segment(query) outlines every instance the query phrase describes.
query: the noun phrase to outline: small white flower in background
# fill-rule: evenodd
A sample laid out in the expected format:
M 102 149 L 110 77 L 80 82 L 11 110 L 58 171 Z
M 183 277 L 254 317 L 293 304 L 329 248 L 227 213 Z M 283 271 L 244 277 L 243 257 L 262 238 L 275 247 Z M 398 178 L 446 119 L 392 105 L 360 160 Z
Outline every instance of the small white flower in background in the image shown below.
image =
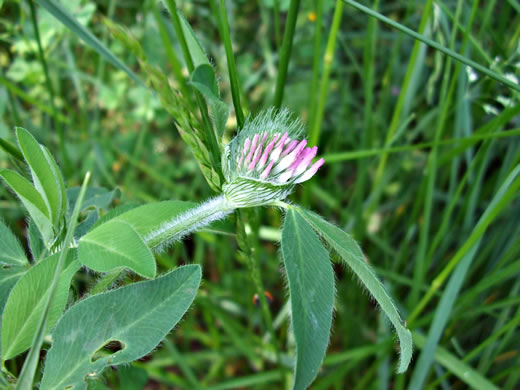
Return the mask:
M 317 147 L 308 147 L 306 139 L 301 139 L 302 129 L 301 123 L 290 119 L 288 110 L 283 110 L 277 113 L 274 109 L 270 109 L 251 120 L 248 120 L 241 131 L 226 147 L 222 162 L 226 183 L 223 187 L 223 191 L 228 201 L 236 207 L 249 207 L 267 204 L 277 200 L 281 200 L 288 196 L 296 184 L 309 180 L 324 163 L 324 159 L 320 158 L 313 162 L 317 153 Z

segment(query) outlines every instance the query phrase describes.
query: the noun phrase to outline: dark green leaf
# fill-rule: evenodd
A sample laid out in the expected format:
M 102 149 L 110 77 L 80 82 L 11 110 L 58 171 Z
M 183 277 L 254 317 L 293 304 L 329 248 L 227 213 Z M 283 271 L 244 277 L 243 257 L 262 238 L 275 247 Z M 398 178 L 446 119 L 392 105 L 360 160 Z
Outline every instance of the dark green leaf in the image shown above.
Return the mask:
M 298 213 L 302 215 L 316 230 L 321 236 L 340 256 L 361 281 L 378 303 L 395 328 L 400 341 L 401 353 L 398 371 L 400 373 L 406 370 L 411 360 L 413 347 L 411 333 L 403 325 L 397 309 L 391 299 L 385 291 L 384 287 L 365 260 L 364 256 L 358 245 L 347 233 L 326 221 L 318 215 L 307 210 L 297 208 Z
M 20 243 L 15 235 L 11 231 L 4 223 L 0 218 L 0 266 L 4 265 L 27 266 L 28 262 L 24 251 Z
M 293 389 L 306 389 L 314 380 L 322 363 L 328 344 L 332 318 L 334 295 L 334 276 L 328 253 L 323 246 L 313 229 L 302 216 L 290 208 L 286 215 L 282 233 L 282 252 L 289 285 L 292 319 L 292 324 L 296 345 L 296 359 Z
M 151 352 L 182 317 L 195 298 L 201 277 L 200 265 L 188 265 L 177 269 L 157 279 L 133 284 L 113 291 L 96 295 L 86 299 L 73 306 L 61 319 L 53 334 L 54 343 L 47 356 L 41 390 L 69 388 L 75 390 L 86 388 L 85 378 L 86 374 L 97 375 L 109 364 L 116 365 L 133 361 Z M 93 361 L 96 352 L 110 341 L 118 341 L 123 349 Z

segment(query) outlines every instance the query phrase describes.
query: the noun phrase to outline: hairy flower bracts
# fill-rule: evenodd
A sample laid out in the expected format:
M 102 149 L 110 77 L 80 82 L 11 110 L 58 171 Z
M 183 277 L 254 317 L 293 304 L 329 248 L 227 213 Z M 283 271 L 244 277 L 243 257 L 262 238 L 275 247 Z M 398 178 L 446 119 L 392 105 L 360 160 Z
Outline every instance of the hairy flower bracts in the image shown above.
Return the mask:
M 292 190 L 296 184 L 309 180 L 324 163 L 323 157 L 312 163 L 317 153 L 317 147 L 307 147 L 307 139 L 299 140 L 302 128 L 299 122 L 290 120 L 288 112 L 283 111 L 275 115 L 273 109 L 267 112 L 246 123 L 242 131 L 227 145 L 223 161 L 224 172 L 227 182 L 223 187 L 223 191 L 228 201 L 236 207 L 249 207 L 263 205 L 286 198 Z

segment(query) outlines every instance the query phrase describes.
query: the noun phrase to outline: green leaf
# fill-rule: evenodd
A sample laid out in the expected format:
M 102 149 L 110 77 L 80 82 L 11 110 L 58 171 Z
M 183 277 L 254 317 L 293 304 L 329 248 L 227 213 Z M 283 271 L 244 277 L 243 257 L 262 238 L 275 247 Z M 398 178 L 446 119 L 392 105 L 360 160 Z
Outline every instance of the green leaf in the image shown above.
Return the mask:
M 9 268 L 0 267 L 0 316 L 3 310 L 10 292 L 12 288 L 15 284 L 22 276 L 27 270 L 27 267 L 16 266 L 7 267 Z
M 49 151 L 45 146 L 41 146 L 43 152 L 50 166 L 57 181 L 58 189 L 57 187 L 61 199 L 60 210 L 59 218 L 61 219 L 66 214 L 67 208 L 67 197 L 66 192 L 63 175 L 56 162 L 52 156 Z M 62 221 L 58 220 L 55 222 L 59 223 Z
M 385 291 L 384 287 L 365 260 L 362 252 L 358 245 L 347 233 L 326 221 L 318 215 L 307 210 L 297 208 L 297 210 L 316 230 L 321 236 L 340 256 L 361 281 L 378 303 L 395 328 L 400 342 L 400 361 L 398 367 L 398 373 L 404 372 L 407 368 L 411 360 L 413 347 L 411 332 L 403 326 L 397 309 L 391 299 Z
M 203 64 L 195 68 L 191 76 L 191 84 L 203 95 L 210 107 L 213 120 L 218 135 L 220 138 L 224 134 L 225 128 L 229 114 L 229 107 L 220 98 L 218 85 L 214 69 L 211 65 Z
M 39 262 L 44 254 L 44 246 L 41 235 L 33 219 L 30 217 L 28 224 L 28 238 L 29 248 L 31 252 L 34 263 Z
M 115 365 L 131 362 L 151 352 L 177 323 L 187 310 L 195 298 L 201 277 L 200 265 L 188 265 L 177 269 L 155 280 L 141 282 L 90 297 L 76 304 L 62 317 L 53 334 L 54 343 L 48 353 L 40 390 L 68 388 L 72 390 L 86 389 L 84 379 L 87 374 L 99 374 L 108 364 Z M 118 341 L 123 349 L 93 361 L 96 352 L 111 341 Z
M 29 264 L 24 251 L 20 243 L 15 235 L 11 231 L 4 223 L 0 218 L 0 266 L 2 265 L 26 266 Z
M 185 18 L 181 11 L 177 10 L 181 25 L 186 41 L 194 67 L 194 69 L 198 67 L 203 64 L 211 65 L 204 51 L 202 46 L 197 38 L 190 25 Z
M 43 306 L 52 283 L 53 276 L 59 257 L 59 252 L 43 260 L 24 274 L 11 291 L 4 310 L 2 326 L 2 362 L 12 358 L 29 348 L 38 322 L 42 314 Z M 69 288 L 72 277 L 80 267 L 79 263 L 75 259 L 75 251 L 69 251 L 64 270 L 60 276 L 54 299 L 50 308 L 47 330 L 50 331 L 64 310 L 68 297 Z
M 95 229 L 83 236 L 79 242 L 78 249 L 78 255 L 81 263 L 94 270 L 100 272 L 107 272 L 120 267 L 126 267 L 143 276 L 149 278 L 154 278 L 156 273 L 156 265 L 151 250 L 147 247 L 142 238 L 130 224 L 120 219 L 113 219 Z
M 176 216 L 196 206 L 197 204 L 193 202 L 177 201 L 162 201 L 164 202 L 151 203 L 135 208 L 114 218 L 114 220 L 123 221 L 127 223 L 143 238 L 151 232 L 157 229 L 165 223 L 165 222 L 170 221 Z
M 50 13 L 60 22 L 68 28 L 88 45 L 109 62 L 117 68 L 125 72 L 134 80 L 141 85 L 144 86 L 144 84 L 134 72 L 133 72 L 118 58 L 100 41 L 86 28 L 77 21 L 63 6 L 56 2 L 51 0 L 36 0 L 38 4 L 46 9 Z
M 49 212 L 50 219 L 55 227 L 63 214 L 63 194 L 61 191 L 60 181 L 59 177 L 61 177 L 61 182 L 64 182 L 60 172 L 55 169 L 48 158 L 52 159 L 49 154 L 44 151 L 45 150 L 27 130 L 17 127 L 16 134 L 20 149 L 30 168 L 34 186 L 44 200 Z
M 9 170 L 2 170 L 0 173 L 0 177 L 7 183 L 20 199 L 40 231 L 45 242 L 47 244 L 53 239 L 53 229 L 51 220 L 49 215 L 49 211 L 44 200 L 40 194 L 29 181 L 16 172 Z
M 313 381 L 323 360 L 327 348 L 332 320 L 334 293 L 334 276 L 328 253 L 311 227 L 304 218 L 290 208 L 287 213 L 283 227 L 281 247 L 289 285 L 292 319 L 292 324 L 296 345 L 296 360 L 293 389 L 306 389 Z

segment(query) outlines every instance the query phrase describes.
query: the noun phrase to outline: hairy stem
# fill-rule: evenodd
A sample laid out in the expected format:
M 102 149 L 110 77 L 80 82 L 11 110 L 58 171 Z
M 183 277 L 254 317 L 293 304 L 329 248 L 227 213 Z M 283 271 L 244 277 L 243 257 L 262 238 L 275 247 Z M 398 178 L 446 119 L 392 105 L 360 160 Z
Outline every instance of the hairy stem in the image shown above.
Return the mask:
M 157 229 L 149 233 L 144 239 L 146 244 L 151 248 L 158 250 L 180 239 L 189 234 L 206 226 L 212 222 L 224 218 L 236 209 L 229 202 L 224 195 L 220 195 L 205 202 L 195 208 L 191 209 L 180 215 L 165 223 Z

